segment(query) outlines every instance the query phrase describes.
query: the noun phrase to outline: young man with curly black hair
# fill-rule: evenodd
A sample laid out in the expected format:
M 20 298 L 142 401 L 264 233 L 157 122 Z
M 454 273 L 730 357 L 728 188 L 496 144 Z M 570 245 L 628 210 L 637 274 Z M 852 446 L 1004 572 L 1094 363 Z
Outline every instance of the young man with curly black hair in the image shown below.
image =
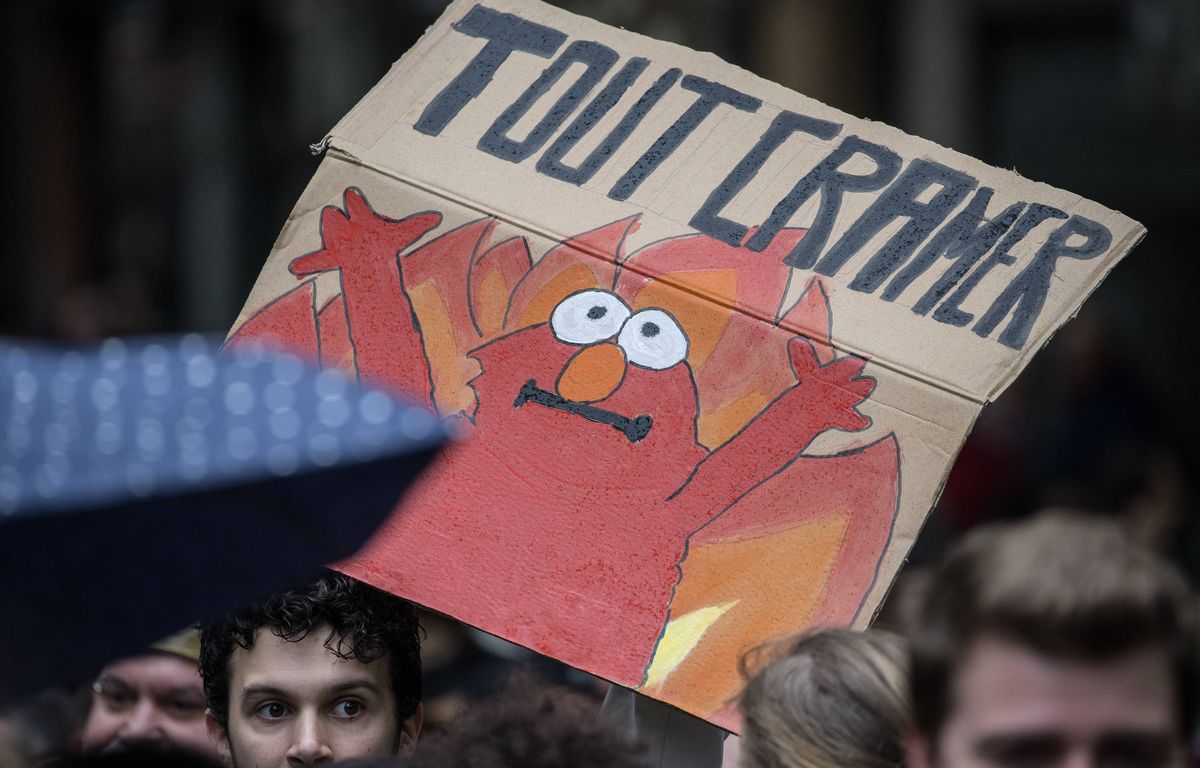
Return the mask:
M 208 708 L 206 718 L 209 735 L 226 767 L 238 768 L 306 765 L 374 755 L 409 755 L 415 745 L 422 723 L 419 627 L 411 604 L 338 573 L 330 572 L 301 587 L 276 594 L 257 605 L 202 630 L 200 666 Z

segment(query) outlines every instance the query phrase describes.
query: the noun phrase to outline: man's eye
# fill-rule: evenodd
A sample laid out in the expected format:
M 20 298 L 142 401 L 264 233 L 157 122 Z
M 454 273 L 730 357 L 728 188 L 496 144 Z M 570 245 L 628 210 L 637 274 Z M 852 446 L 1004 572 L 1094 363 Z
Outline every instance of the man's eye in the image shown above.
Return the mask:
M 181 720 L 192 720 L 202 717 L 205 711 L 206 705 L 204 701 L 190 698 L 184 698 L 171 698 L 166 700 L 163 707 L 173 718 Z
M 276 720 L 281 719 L 288 714 L 288 708 L 283 704 L 279 702 L 268 702 L 259 706 L 256 711 L 257 715 L 266 720 Z
M 1102 738 L 1096 750 L 1095 763 L 1106 768 L 1157 768 L 1178 762 L 1177 744 L 1171 735 L 1156 736 L 1151 734 L 1120 734 Z
M 1042 768 L 1061 762 L 1065 749 L 1053 740 L 1031 739 L 1029 740 L 1015 740 L 991 752 L 988 764 L 1003 768 Z
M 364 707 L 362 702 L 354 699 L 347 699 L 338 702 L 334 705 L 333 712 L 334 716 L 344 718 L 352 718 L 356 717 L 362 713 Z
M 138 698 L 136 691 L 110 681 L 100 680 L 93 683 L 93 690 L 106 707 L 112 710 L 125 710 L 134 707 Z

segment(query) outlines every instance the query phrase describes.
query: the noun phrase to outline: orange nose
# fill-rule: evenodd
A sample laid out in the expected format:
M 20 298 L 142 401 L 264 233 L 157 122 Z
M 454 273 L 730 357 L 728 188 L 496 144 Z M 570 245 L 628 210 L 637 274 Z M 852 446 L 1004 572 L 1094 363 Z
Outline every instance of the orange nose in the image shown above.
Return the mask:
M 578 352 L 570 359 L 557 380 L 556 387 L 558 394 L 565 399 L 577 402 L 594 402 L 606 398 L 621 384 L 625 371 L 625 356 L 620 347 L 610 342 L 586 347 Z

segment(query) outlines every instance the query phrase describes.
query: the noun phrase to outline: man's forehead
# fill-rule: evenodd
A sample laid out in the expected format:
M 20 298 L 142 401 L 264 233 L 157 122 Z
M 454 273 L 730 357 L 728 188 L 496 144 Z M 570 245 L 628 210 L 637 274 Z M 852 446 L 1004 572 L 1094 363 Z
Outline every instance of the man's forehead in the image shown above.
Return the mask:
M 111 662 L 102 669 L 100 676 L 118 678 L 129 681 L 160 681 L 167 682 L 174 681 L 188 683 L 200 681 L 198 665 L 194 662 L 169 653 L 150 652 L 142 655 L 128 657 Z
M 334 652 L 339 648 L 338 638 L 327 625 L 313 629 L 301 639 L 288 639 L 281 637 L 266 626 L 256 631 L 253 645 L 248 649 L 236 646 L 230 658 L 231 688 L 266 687 L 282 689 L 302 687 L 308 689 L 337 687 L 354 682 L 379 684 L 387 679 L 388 667 L 386 655 L 370 662 L 364 662 L 353 657 L 345 658 Z
M 966 717 L 982 732 L 1046 730 L 1046 724 L 1058 724 L 1049 730 L 1099 733 L 1109 731 L 1171 729 L 1175 724 L 1174 684 L 1166 651 L 1152 646 L 1105 661 L 1066 660 L 1045 656 L 1014 642 L 987 636 L 975 639 L 955 674 L 950 718 Z

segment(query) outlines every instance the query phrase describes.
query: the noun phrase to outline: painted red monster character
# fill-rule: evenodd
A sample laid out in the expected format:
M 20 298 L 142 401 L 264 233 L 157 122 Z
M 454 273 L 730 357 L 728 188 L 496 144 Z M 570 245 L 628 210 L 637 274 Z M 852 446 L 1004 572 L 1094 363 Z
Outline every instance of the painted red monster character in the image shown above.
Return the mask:
M 317 312 L 313 279 L 254 314 L 231 340 L 276 336 L 322 360 L 407 392 L 459 419 L 470 435 L 427 474 L 371 543 L 343 569 L 376 585 L 628 686 L 669 689 L 673 673 L 685 689 L 706 676 L 689 670 L 700 637 L 707 630 L 723 654 L 737 654 L 769 632 L 779 634 L 813 621 L 849 623 L 856 615 L 888 540 L 898 492 L 898 454 L 893 436 L 828 457 L 804 454 L 815 438 L 830 430 L 859 431 L 871 424 L 857 409 L 876 386 L 859 357 L 837 357 L 829 343 L 829 299 L 816 281 L 786 313 L 781 306 L 791 271 L 781 261 L 804 230 L 783 230 L 766 252 L 757 253 L 697 235 L 659 240 L 624 258 L 624 240 L 638 225 L 634 216 L 559 243 L 533 265 L 523 236 L 491 245 L 495 219 L 473 221 L 404 253 L 441 221 L 430 211 L 395 220 L 374 213 L 359 190 L 350 188 L 342 209 L 330 205 L 322 213 L 322 248 L 291 262 L 297 277 L 340 271 L 341 293 Z M 698 708 L 710 712 L 723 706 L 736 679 L 723 669 Z M 774 589 L 741 578 L 758 562 L 779 575 Z M 724 642 L 718 619 L 732 609 L 740 617 Z M 780 307 L 774 318 L 754 316 L 761 306 Z

